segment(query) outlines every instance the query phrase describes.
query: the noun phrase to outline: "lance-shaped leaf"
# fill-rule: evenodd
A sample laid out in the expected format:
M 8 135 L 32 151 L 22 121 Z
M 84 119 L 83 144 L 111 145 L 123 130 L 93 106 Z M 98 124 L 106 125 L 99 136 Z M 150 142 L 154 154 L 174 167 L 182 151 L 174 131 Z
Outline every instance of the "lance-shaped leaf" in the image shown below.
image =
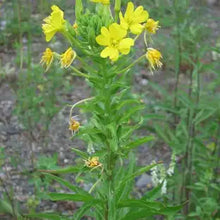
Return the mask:
M 146 137 L 137 139 L 137 140 L 130 142 L 127 146 L 123 147 L 127 150 L 129 150 L 137 147 L 141 145 L 142 144 L 146 143 L 155 139 L 154 136 L 148 136 Z
M 59 174 L 64 174 L 73 173 L 77 173 L 83 170 L 83 167 L 81 166 L 68 166 L 68 167 L 56 169 L 54 170 L 37 170 L 40 172 L 44 173 Z
M 76 19 L 79 19 L 80 15 L 81 16 L 83 9 L 83 7 L 82 0 L 76 0 L 75 5 L 75 15 Z
M 67 181 L 62 178 L 58 177 L 57 176 L 46 173 L 44 173 L 45 175 L 61 184 L 65 186 L 69 189 L 73 191 L 74 192 L 87 195 L 91 196 L 90 195 L 90 194 L 82 189 L 82 188 L 79 187 L 74 185 Z
M 143 167 L 137 170 L 129 176 L 128 176 L 121 181 L 120 185 L 123 185 L 128 181 L 135 178 L 136 177 L 142 174 L 143 173 L 147 172 L 148 171 L 159 164 L 161 163 L 154 163 L 156 164 L 152 164 L 145 167 Z
M 163 208 L 163 207 L 162 203 L 158 202 L 151 201 L 147 201 L 140 199 L 141 200 L 130 199 L 128 200 L 124 200 L 119 202 L 118 207 L 121 208 L 125 207 L 138 208 L 145 208 L 150 210 L 157 211 Z
M 62 217 L 55 213 L 32 213 L 30 214 L 24 216 L 26 216 L 31 218 L 31 217 L 40 219 L 55 220 L 63 220 L 68 219 L 63 216 Z
M 76 148 L 71 148 L 72 151 L 76 153 L 76 154 L 80 156 L 84 159 L 86 159 L 90 156 L 88 154 Z
M 77 201 L 88 202 L 92 201 L 94 202 L 98 202 L 99 200 L 94 199 L 89 193 L 88 195 L 82 194 L 76 194 L 60 193 L 50 193 L 48 194 L 51 200 L 54 201 Z

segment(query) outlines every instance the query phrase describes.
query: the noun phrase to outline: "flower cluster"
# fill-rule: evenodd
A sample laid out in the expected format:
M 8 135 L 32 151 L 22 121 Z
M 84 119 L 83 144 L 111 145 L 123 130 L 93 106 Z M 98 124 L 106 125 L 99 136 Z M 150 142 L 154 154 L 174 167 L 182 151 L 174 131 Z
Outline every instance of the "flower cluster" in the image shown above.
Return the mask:
M 149 18 L 149 13 L 145 10 L 144 10 L 143 6 L 139 6 L 135 10 L 133 2 L 129 2 L 126 9 L 125 13 L 120 12 L 119 15 L 120 20 L 120 24 L 114 23 L 110 24 L 108 28 L 104 27 L 101 28 L 101 34 L 96 37 L 96 42 L 100 45 L 106 47 L 101 51 L 100 55 L 103 59 L 109 57 L 111 61 L 117 61 L 120 54 L 125 55 L 129 53 L 132 46 L 134 46 L 135 40 L 130 37 L 128 37 L 129 33 L 136 35 L 135 39 L 143 32 L 144 32 L 150 35 L 155 34 L 159 27 L 159 21 L 155 21 L 151 18 Z M 161 61 L 160 61 L 162 57 L 161 53 L 157 50 L 152 48 L 147 48 L 146 58 L 148 59 L 151 69 L 155 69 L 155 67 L 161 67 L 162 65 Z
M 90 168 L 93 168 L 102 166 L 102 165 L 99 161 L 99 157 L 91 157 L 93 158 L 89 158 L 88 160 L 85 160 L 85 165 Z
M 67 32 L 66 23 L 67 23 L 65 19 L 64 18 L 64 13 L 58 6 L 54 5 L 50 8 L 52 9 L 51 15 L 44 19 L 43 21 L 45 22 L 42 26 L 43 31 L 45 35 L 46 39 L 47 42 L 51 40 L 57 32 L 60 32 L 65 35 Z M 41 63 L 46 66 L 46 71 L 48 70 L 52 63 L 55 57 L 59 59 L 61 64 L 61 68 L 67 68 L 71 65 L 74 60 L 76 56 L 76 53 L 71 47 L 68 49 L 62 54 L 61 55 L 52 51 L 50 48 L 46 48 L 46 49 L 42 56 Z
M 120 55 L 126 55 L 130 53 L 131 49 L 139 35 L 144 32 L 145 39 L 145 43 L 147 47 L 146 57 L 149 62 L 150 70 L 163 66 L 161 61 L 162 55 L 158 50 L 148 47 L 146 40 L 146 34 L 150 38 L 159 28 L 159 21 L 156 21 L 149 17 L 149 13 L 141 6 L 135 7 L 133 3 L 129 2 L 126 9 L 124 15 L 120 10 L 119 15 L 120 24 L 114 22 L 107 26 L 103 26 L 99 29 L 101 33 L 94 36 L 97 44 L 103 47 L 99 55 L 103 58 L 108 58 L 113 62 L 117 61 L 120 57 Z M 54 36 L 57 32 L 62 33 L 69 41 L 74 40 L 74 37 L 71 32 L 74 32 L 76 38 L 78 35 L 78 25 L 75 21 L 74 25 L 70 25 L 64 18 L 64 13 L 58 6 L 54 5 L 50 8 L 52 9 L 51 15 L 43 20 L 44 22 L 42 28 L 46 38 L 46 41 L 50 41 Z M 62 68 L 69 68 L 76 56 L 76 52 L 70 47 L 61 55 L 52 51 L 51 49 L 47 48 L 43 54 L 41 61 L 42 64 L 46 66 L 46 71 L 48 70 L 55 57 L 59 59 Z M 91 2 L 100 3 L 105 7 L 109 7 L 110 1 L 108 0 L 91 0 Z

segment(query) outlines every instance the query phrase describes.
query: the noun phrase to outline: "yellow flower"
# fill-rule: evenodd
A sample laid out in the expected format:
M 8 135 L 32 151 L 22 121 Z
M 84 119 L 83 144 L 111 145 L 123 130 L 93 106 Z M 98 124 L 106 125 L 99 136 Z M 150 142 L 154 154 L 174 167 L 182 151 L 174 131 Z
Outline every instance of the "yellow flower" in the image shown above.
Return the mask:
M 104 5 L 109 5 L 110 4 L 110 0 L 91 0 L 91 2 L 98 3 L 102 3 Z
M 159 21 L 154 21 L 153 19 L 149 18 L 146 23 L 145 26 L 145 27 L 149 33 L 154 34 L 155 34 L 157 30 L 158 30 L 160 26 L 158 25 L 159 23 Z
M 64 68 L 68 68 L 71 64 L 75 58 L 76 56 L 76 54 L 74 50 L 70 47 L 71 48 L 69 48 L 62 54 L 61 55 L 61 67 Z
M 53 61 L 54 57 L 54 53 L 50 48 L 46 48 L 46 49 L 43 54 L 41 59 L 40 63 L 44 65 L 44 63 L 46 67 L 46 71 L 48 70 L 50 66 Z
M 117 60 L 119 56 L 119 52 L 125 55 L 129 53 L 130 51 L 130 47 L 134 45 L 134 40 L 130 38 L 125 38 L 126 34 L 127 36 L 127 31 L 120 26 L 119 24 L 114 23 L 109 26 L 109 29 L 105 28 L 107 27 L 102 27 L 101 30 L 101 34 L 96 37 L 96 40 L 99 45 L 106 46 L 106 48 L 102 50 L 101 54 L 99 55 L 103 58 L 109 57 L 112 61 L 116 61 Z
M 73 28 L 76 30 L 78 28 L 78 24 L 76 22 L 73 24 Z
M 69 124 L 69 130 L 74 131 L 75 132 L 76 130 L 77 132 L 80 126 L 80 123 L 72 118 L 71 117 Z
M 65 28 L 65 24 L 66 22 L 63 17 L 64 15 L 63 11 L 58 7 L 58 6 L 54 5 L 51 7 L 52 11 L 51 15 L 44 19 L 45 24 L 42 24 L 42 28 L 44 33 L 46 37 L 46 40 L 47 42 L 51 40 L 56 33 L 57 32 L 62 32 Z
M 134 11 L 134 4 L 131 2 L 129 2 L 127 6 L 126 12 L 125 13 L 123 18 L 122 12 L 119 13 L 120 23 L 124 29 L 125 28 L 126 30 L 130 29 L 131 33 L 136 34 L 140 34 L 143 30 L 143 26 L 141 23 L 145 22 L 148 19 L 149 15 L 147 11 L 145 10 L 144 10 L 143 6 L 141 6 L 137 7 Z
M 146 55 L 146 57 L 148 60 L 152 69 L 155 69 L 155 66 L 160 67 L 162 66 L 162 64 L 160 60 L 162 57 L 161 53 L 157 50 L 152 48 L 148 48 Z
M 87 159 L 89 160 L 85 160 L 85 165 L 90 168 L 97 167 L 102 165 L 99 161 L 99 157 L 93 157 L 91 158 Z

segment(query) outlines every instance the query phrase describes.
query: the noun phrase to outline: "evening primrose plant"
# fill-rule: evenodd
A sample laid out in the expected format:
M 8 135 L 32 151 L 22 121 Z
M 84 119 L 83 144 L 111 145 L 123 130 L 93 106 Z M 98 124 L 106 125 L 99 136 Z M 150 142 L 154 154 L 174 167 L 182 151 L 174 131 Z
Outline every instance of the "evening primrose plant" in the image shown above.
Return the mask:
M 159 163 L 155 163 L 142 167 L 136 166 L 136 161 L 133 150 L 142 144 L 153 140 L 154 136 L 148 136 L 132 139 L 133 132 L 141 126 L 143 120 L 140 113 L 144 108 L 143 102 L 131 94 L 126 78 L 133 66 L 144 59 L 148 59 L 150 71 L 162 66 L 161 60 L 162 56 L 159 51 L 150 47 L 151 42 L 146 42 L 146 51 L 136 59 L 134 48 L 136 42 L 141 34 L 150 35 L 155 34 L 159 26 L 157 22 L 148 21 L 150 14 L 141 6 L 135 7 L 133 3 L 129 2 L 123 14 L 120 0 L 115 1 L 114 11 L 110 11 L 112 1 L 104 0 L 92 0 L 88 4 L 92 5 L 90 11 L 88 5 L 83 5 L 81 0 L 76 0 L 75 7 L 75 22 L 72 24 L 65 20 L 64 12 L 57 6 L 51 6 L 52 12 L 44 21 L 42 27 L 47 42 L 60 33 L 69 44 L 69 48 L 59 52 L 53 52 L 52 48 L 47 48 L 43 54 L 41 62 L 48 69 L 54 61 L 60 63 L 61 68 L 71 69 L 73 75 L 84 77 L 92 90 L 92 96 L 71 105 L 69 121 L 69 128 L 73 133 L 72 139 L 78 138 L 84 141 L 88 151 L 83 151 L 76 147 L 71 148 L 82 160 L 77 165 L 55 170 L 46 170 L 40 173 L 67 187 L 72 193 L 63 193 L 57 192 L 49 193 L 50 199 L 54 201 L 66 200 L 83 202 L 82 206 L 74 213 L 72 217 L 50 213 L 33 214 L 28 216 L 50 219 L 80 219 L 84 216 L 89 216 L 98 220 L 121 220 L 138 219 L 156 215 L 166 215 L 171 216 L 181 208 L 182 206 L 170 207 L 165 203 L 156 200 L 162 184 L 159 185 L 151 191 L 142 196 L 135 196 L 132 192 L 134 181 L 136 177 L 156 167 Z M 76 173 L 75 185 L 58 176 L 67 173 Z M 89 191 L 77 186 L 77 181 L 91 186 Z M 78 118 L 73 114 L 76 108 L 80 108 L 80 114 Z M 80 121 L 84 114 L 87 120 Z M 78 69 L 76 63 L 82 67 Z

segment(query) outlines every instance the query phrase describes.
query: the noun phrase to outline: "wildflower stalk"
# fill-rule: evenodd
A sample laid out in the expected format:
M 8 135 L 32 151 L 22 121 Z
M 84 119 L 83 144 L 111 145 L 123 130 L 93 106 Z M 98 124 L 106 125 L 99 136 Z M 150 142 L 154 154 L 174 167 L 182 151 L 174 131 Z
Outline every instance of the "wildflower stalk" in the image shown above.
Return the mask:
M 143 138 L 135 139 L 131 138 L 132 133 L 139 127 L 142 122 L 139 112 L 143 109 L 143 104 L 140 103 L 139 99 L 131 96 L 126 96 L 129 86 L 125 80 L 126 76 L 118 76 L 123 73 L 125 75 L 132 67 L 146 57 L 150 64 L 151 68 L 159 67 L 163 64 L 159 61 L 162 57 L 159 51 L 152 48 L 147 48 L 147 53 L 141 56 L 134 61 L 130 65 L 126 66 L 123 57 L 128 55 L 135 42 L 142 32 L 142 25 L 148 20 L 148 12 L 140 6 L 135 9 L 133 3 L 129 2 L 124 16 L 120 13 L 120 23 L 123 23 L 124 27 L 115 22 L 111 23 L 112 20 L 106 12 L 106 9 L 111 9 L 106 0 L 93 0 L 94 3 L 102 3 L 105 7 L 96 7 L 100 16 L 94 15 L 94 23 L 87 20 L 87 16 L 79 14 L 82 24 L 89 25 L 84 27 L 79 25 L 78 33 L 83 33 L 92 25 L 97 29 L 97 23 L 101 24 L 100 30 L 88 33 L 79 37 L 72 32 L 72 26 L 64 20 L 63 11 L 56 6 L 52 6 L 52 12 L 48 19 L 44 20 L 43 28 L 47 41 L 53 37 L 54 33 L 63 31 L 62 33 L 73 46 L 57 57 L 61 60 L 61 67 L 72 69 L 76 75 L 84 77 L 92 88 L 93 96 L 94 97 L 82 100 L 71 106 L 69 128 L 73 135 L 83 140 L 86 144 L 88 154 L 76 148 L 75 152 L 80 155 L 85 163 L 80 168 L 85 175 L 85 180 L 94 183 L 88 192 L 73 186 L 74 190 L 79 191 L 82 196 L 78 198 L 86 203 L 82 206 L 82 211 L 87 206 L 94 214 L 95 219 L 116 220 L 120 218 L 121 211 L 118 206 L 120 202 L 128 200 L 131 192 L 134 178 L 149 170 L 158 164 L 151 165 L 144 167 L 136 167 L 135 159 L 132 153 L 133 149 L 143 143 L 150 141 L 148 136 Z M 86 123 L 79 123 L 72 117 L 73 109 L 80 104 L 81 109 L 88 113 L 88 119 Z M 55 53 L 48 50 L 43 59 L 44 63 L 49 64 Z M 79 60 L 88 74 L 82 72 L 72 64 L 75 58 Z M 115 0 L 115 21 L 117 21 L 121 5 L 121 0 Z M 50 193 L 52 199 L 59 200 L 61 193 L 56 194 Z M 76 55 L 75 49 L 80 51 L 84 56 L 81 58 Z M 129 163 L 123 163 L 123 160 L 129 155 Z M 130 208 L 126 208 L 126 217 L 130 215 Z M 130 32 L 138 36 L 134 39 L 130 37 Z M 75 199 L 76 194 L 71 194 L 71 199 Z M 89 65 L 84 61 L 89 59 Z M 151 207 L 145 210 L 151 212 Z M 97 185 L 99 185 L 99 190 L 97 191 Z M 158 212 L 155 209 L 152 213 Z M 57 18 L 54 17 L 56 11 Z M 117 63 L 120 58 L 121 63 Z M 137 200 L 141 203 L 145 201 Z M 82 174 L 79 172 L 78 177 Z
M 176 61 L 177 61 L 175 69 L 176 76 L 175 80 L 174 93 L 174 98 L 173 102 L 174 110 L 177 106 L 177 98 L 179 83 L 180 72 L 180 68 L 182 60 L 182 56 L 181 39 L 181 35 L 179 19 L 178 12 L 177 4 L 176 0 L 173 0 L 173 6 L 175 17 L 177 33 L 176 41 L 177 47 L 177 57 Z M 176 127 L 177 121 L 177 117 L 175 114 L 174 119 L 174 123 Z
M 89 78 L 89 76 L 87 74 L 83 73 L 73 66 L 70 66 L 70 67 L 76 74 L 75 75 L 87 78 Z
M 125 68 L 118 72 L 120 73 L 124 73 L 130 69 L 135 65 L 141 61 L 142 59 L 146 57 L 145 53 L 144 55 L 143 55 L 138 58 L 132 63 Z

